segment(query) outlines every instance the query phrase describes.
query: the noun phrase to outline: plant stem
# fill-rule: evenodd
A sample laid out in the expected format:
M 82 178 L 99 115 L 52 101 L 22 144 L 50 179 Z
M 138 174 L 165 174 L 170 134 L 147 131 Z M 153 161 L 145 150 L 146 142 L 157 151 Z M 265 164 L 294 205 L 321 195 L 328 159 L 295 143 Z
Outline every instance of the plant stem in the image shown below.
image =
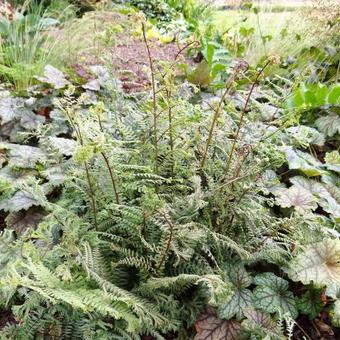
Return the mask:
M 172 113 L 172 108 L 170 104 L 171 92 L 171 90 L 166 90 L 167 101 L 168 111 L 168 115 L 169 133 L 169 139 L 171 158 L 171 175 L 173 178 L 174 167 L 174 163 L 173 165 L 174 159 L 174 149 L 173 132 Z
M 159 212 L 161 215 L 165 220 L 169 227 L 169 237 L 167 241 L 166 248 L 158 265 L 156 269 L 156 271 L 160 271 L 159 270 L 162 266 L 168 253 L 170 249 L 171 243 L 173 238 L 173 234 L 174 226 L 172 222 L 168 219 L 167 215 L 161 212 Z
M 101 154 L 107 167 L 111 180 L 114 194 L 115 194 L 116 203 L 119 205 L 120 203 L 119 197 L 116 184 L 112 170 L 110 164 L 109 160 L 104 151 L 101 151 Z M 99 113 L 98 115 L 98 121 L 101 132 L 103 132 L 104 131 L 102 123 L 100 117 Z
M 154 146 L 155 156 L 154 154 L 155 162 L 155 173 L 158 174 L 158 157 L 159 153 L 158 142 L 157 133 L 158 135 L 157 129 L 158 131 L 157 120 L 157 112 L 156 95 L 156 91 L 155 76 L 154 67 L 153 63 L 150 49 L 147 41 L 145 24 L 143 22 L 142 25 L 142 29 L 144 42 L 146 47 L 149 61 L 149 65 L 151 73 L 152 91 L 152 98 L 153 120 L 153 134 Z
M 225 90 L 219 102 L 217 107 L 214 111 L 214 113 L 209 131 L 208 136 L 208 137 L 203 155 L 200 165 L 200 170 L 202 171 L 204 167 L 208 151 L 208 149 L 211 143 L 214 130 L 217 120 L 218 119 L 221 112 L 222 106 L 224 102 L 225 98 L 229 91 L 232 85 L 234 79 L 234 75 L 226 82 L 225 89 Z
M 115 196 L 116 202 L 119 206 L 120 202 L 119 197 L 117 189 L 116 182 L 114 178 L 114 177 L 109 161 L 105 153 L 102 150 L 101 154 L 105 162 L 111 179 L 113 189 Z
M 233 142 L 228 158 L 227 164 L 224 173 L 223 177 L 225 177 L 230 169 L 230 167 L 234 151 L 235 151 L 236 146 L 242 126 L 246 111 L 248 107 L 250 100 L 252 94 L 259 78 L 265 69 L 271 62 L 269 59 L 265 64 L 258 72 L 252 84 L 244 106 L 242 111 L 241 114 L 239 122 Z
M 91 202 L 94 218 L 95 229 L 98 229 L 97 216 L 97 211 L 96 202 L 95 198 L 94 191 L 91 180 L 89 171 L 88 166 L 86 161 L 84 161 L 84 166 L 88 184 L 90 192 L 90 196 Z
M 88 165 L 86 161 L 83 162 L 89 189 L 92 208 L 94 218 L 95 228 L 96 229 L 98 229 L 97 216 L 97 210 L 95 196 L 93 187 L 90 176 Z M 67 110 L 63 110 L 66 114 L 69 120 L 71 125 L 75 131 L 80 144 L 82 147 L 84 144 L 82 134 L 80 129 L 78 125 L 72 118 L 68 112 Z

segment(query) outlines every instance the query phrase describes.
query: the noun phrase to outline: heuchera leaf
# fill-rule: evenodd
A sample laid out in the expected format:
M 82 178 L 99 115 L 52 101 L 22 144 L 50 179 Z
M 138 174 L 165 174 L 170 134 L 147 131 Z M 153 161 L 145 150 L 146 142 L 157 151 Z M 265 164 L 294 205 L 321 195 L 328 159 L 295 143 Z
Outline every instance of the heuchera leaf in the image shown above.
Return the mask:
M 243 318 L 243 310 L 247 308 L 252 307 L 252 292 L 247 288 L 252 282 L 252 278 L 246 271 L 243 265 L 239 264 L 234 264 L 226 266 L 225 271 L 227 277 L 229 281 L 233 284 L 234 292 L 233 296 L 231 298 L 227 303 L 219 305 L 218 312 L 218 317 L 226 319 L 230 319 L 236 315 L 237 320 Z
M 311 179 L 305 178 L 301 176 L 296 176 L 290 179 L 294 186 L 299 186 L 305 190 L 307 190 L 310 194 L 314 196 L 317 201 L 318 205 L 322 207 L 324 211 L 328 213 L 336 220 L 340 217 L 340 204 L 338 204 L 337 199 L 333 195 L 327 188 L 328 186 Z
M 206 313 L 201 316 L 195 323 L 196 334 L 193 340 L 239 340 L 240 327 L 241 329 L 240 323 L 235 320 L 222 320 L 218 318 L 212 314 Z
M 338 133 L 339 135 L 340 131 L 340 119 L 339 115 L 333 114 L 332 115 L 328 115 L 323 117 L 318 118 L 315 122 L 316 127 L 323 133 L 328 136 L 331 137 Z
M 285 152 L 289 168 L 289 169 L 293 169 L 302 171 L 303 173 L 309 177 L 318 176 L 322 175 L 323 169 L 322 170 L 323 164 L 311 155 L 307 153 L 303 152 L 299 150 L 294 150 L 291 146 L 287 146 L 283 148 L 284 153 Z
M 234 293 L 231 299 L 228 303 L 220 305 L 218 309 L 218 315 L 220 318 L 229 319 L 233 318 L 236 314 L 236 319 L 242 319 L 243 315 L 243 311 L 247 308 L 251 307 L 253 302 L 252 299 L 252 292 L 248 289 L 237 289 Z
M 303 213 L 307 211 L 314 210 L 317 208 L 317 204 L 316 199 L 309 191 L 298 185 L 294 185 L 286 190 L 286 188 L 278 190 L 276 193 L 277 198 L 276 199 L 277 204 L 284 208 L 288 208 L 293 207 L 298 213 Z
M 33 196 L 28 193 L 24 191 L 17 191 L 11 198 L 0 202 L 0 210 L 3 210 L 7 212 L 17 212 L 21 210 L 26 210 L 33 206 L 38 205 L 39 205 L 39 203 Z
M 325 159 L 326 165 L 328 169 L 336 172 L 340 173 L 340 155 L 338 150 L 334 150 L 334 151 L 327 153 L 326 152 Z
M 265 312 L 274 313 L 282 312 L 283 313 L 289 313 L 294 320 L 298 314 L 295 299 L 292 292 L 288 290 L 289 286 L 287 281 L 274 275 L 273 273 L 265 273 L 256 276 L 254 281 L 257 285 L 253 293 L 254 299 L 254 305 L 261 310 Z
M 322 287 L 322 286 L 329 285 L 333 283 L 340 283 L 340 239 L 332 239 L 328 238 L 320 242 L 310 245 L 291 262 L 288 270 L 288 274 L 291 279 L 295 281 L 300 281 L 305 284 L 314 283 L 314 285 Z
M 258 310 L 252 309 L 248 309 L 244 311 L 244 314 L 247 319 L 247 324 L 255 326 L 265 330 L 269 332 L 273 332 L 273 333 L 277 332 L 277 327 L 276 323 L 271 317 L 271 316 L 264 313 Z M 242 325 L 243 327 L 243 322 Z
M 22 211 L 10 213 L 6 218 L 6 226 L 16 231 L 16 234 L 19 235 L 23 234 L 27 229 L 31 228 L 35 228 L 42 220 L 45 215 L 44 211 L 40 208 L 32 207 L 26 211 Z
M 26 168 L 34 168 L 35 164 L 40 161 L 40 162 L 44 162 L 46 160 L 46 156 L 42 150 L 36 147 L 29 146 L 25 145 L 14 144 L 8 143 L 2 143 L 0 147 L 6 149 L 9 157 L 9 161 L 8 165 L 11 167 L 16 167 L 25 169 Z
M 336 299 L 340 299 L 340 285 L 335 283 L 331 283 L 333 284 L 328 285 L 325 292 L 326 295 L 336 300 Z
M 296 176 L 291 178 L 290 177 L 290 182 L 295 185 L 303 188 L 309 192 L 317 197 L 325 198 L 329 196 L 330 195 L 326 188 L 319 182 L 316 181 L 311 179 L 300 176 Z
M 295 145 L 299 146 L 306 147 L 310 144 L 318 145 L 319 146 L 323 146 L 325 142 L 325 136 L 317 130 L 314 128 L 302 125 L 298 125 L 300 126 L 293 126 L 287 129 L 286 131 L 288 135 L 288 136 L 292 138 Z
M 317 289 L 310 287 L 306 293 L 300 298 L 297 301 L 297 305 L 300 312 L 305 315 L 308 315 L 310 319 L 313 319 L 318 316 L 318 315 L 323 307 L 323 304 L 321 300 L 321 289 Z
M 65 76 L 61 71 L 50 65 L 46 65 L 44 71 L 44 75 L 41 77 L 37 77 L 38 80 L 45 83 L 52 85 L 55 89 L 61 89 L 65 87 L 65 86 L 69 84 L 69 82 L 65 77 Z
M 57 137 L 49 137 L 49 140 L 52 146 L 59 151 L 60 154 L 68 156 L 72 156 L 76 148 L 77 144 L 74 140 L 65 138 Z

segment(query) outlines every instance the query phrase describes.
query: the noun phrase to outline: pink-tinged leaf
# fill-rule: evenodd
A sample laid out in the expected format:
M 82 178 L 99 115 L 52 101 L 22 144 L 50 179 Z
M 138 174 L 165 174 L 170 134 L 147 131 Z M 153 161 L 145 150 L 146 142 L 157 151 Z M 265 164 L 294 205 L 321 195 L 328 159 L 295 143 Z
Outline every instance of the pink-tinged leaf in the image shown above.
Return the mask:
M 214 315 L 209 313 L 205 313 L 196 321 L 195 326 L 197 334 L 195 336 L 194 340 L 235 340 L 239 339 L 239 335 L 241 326 L 239 322 L 235 320 L 223 320 L 218 318 Z

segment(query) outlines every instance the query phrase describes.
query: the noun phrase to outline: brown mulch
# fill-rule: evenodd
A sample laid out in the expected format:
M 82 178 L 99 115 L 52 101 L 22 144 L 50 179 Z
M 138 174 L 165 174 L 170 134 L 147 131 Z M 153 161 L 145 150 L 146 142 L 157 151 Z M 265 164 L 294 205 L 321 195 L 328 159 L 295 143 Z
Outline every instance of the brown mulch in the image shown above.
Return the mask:
M 107 51 L 103 51 L 109 58 L 111 66 L 117 78 L 121 83 L 122 89 L 127 93 L 134 93 L 144 91 L 150 88 L 151 84 L 150 65 L 149 58 L 145 42 L 136 38 L 126 37 L 117 40 L 122 41 Z M 165 44 L 155 39 L 148 42 L 155 72 L 160 71 L 162 62 L 167 62 L 171 65 L 178 63 L 184 63 L 192 68 L 195 64 L 195 60 L 187 56 L 186 45 L 175 42 Z M 77 63 L 72 65 L 73 69 L 79 77 L 87 81 L 93 80 L 93 75 L 87 70 L 87 66 L 96 65 L 103 63 L 98 58 L 93 55 L 86 55 L 84 63 Z
M 117 45 L 112 50 L 113 62 L 113 66 L 120 80 L 121 80 L 123 89 L 127 92 L 136 92 L 144 90 L 150 86 L 150 68 L 149 59 L 146 46 L 144 41 L 140 41 L 136 39 L 132 39 Z M 170 64 L 174 62 L 181 62 L 193 66 L 194 62 L 191 58 L 187 57 L 185 49 L 179 56 L 178 54 L 185 45 L 179 45 L 175 42 L 164 44 L 157 40 L 148 41 L 148 43 L 152 59 L 156 69 L 158 68 L 161 62 L 169 62 Z

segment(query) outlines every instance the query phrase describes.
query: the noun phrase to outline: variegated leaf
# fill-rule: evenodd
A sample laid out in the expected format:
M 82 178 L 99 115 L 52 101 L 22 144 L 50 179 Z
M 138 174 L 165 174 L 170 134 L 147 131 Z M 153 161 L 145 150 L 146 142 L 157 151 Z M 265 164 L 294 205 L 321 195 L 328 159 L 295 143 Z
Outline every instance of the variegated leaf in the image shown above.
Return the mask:
M 238 340 L 241 327 L 239 322 L 235 320 L 222 320 L 218 318 L 212 314 L 207 313 L 202 315 L 195 323 L 196 333 L 194 340 Z
M 329 285 L 333 283 L 340 283 L 340 239 L 331 239 L 329 238 L 309 246 L 292 261 L 289 267 L 288 273 L 291 279 L 295 281 L 300 281 L 305 284 L 313 283 L 318 286 L 322 286 Z

